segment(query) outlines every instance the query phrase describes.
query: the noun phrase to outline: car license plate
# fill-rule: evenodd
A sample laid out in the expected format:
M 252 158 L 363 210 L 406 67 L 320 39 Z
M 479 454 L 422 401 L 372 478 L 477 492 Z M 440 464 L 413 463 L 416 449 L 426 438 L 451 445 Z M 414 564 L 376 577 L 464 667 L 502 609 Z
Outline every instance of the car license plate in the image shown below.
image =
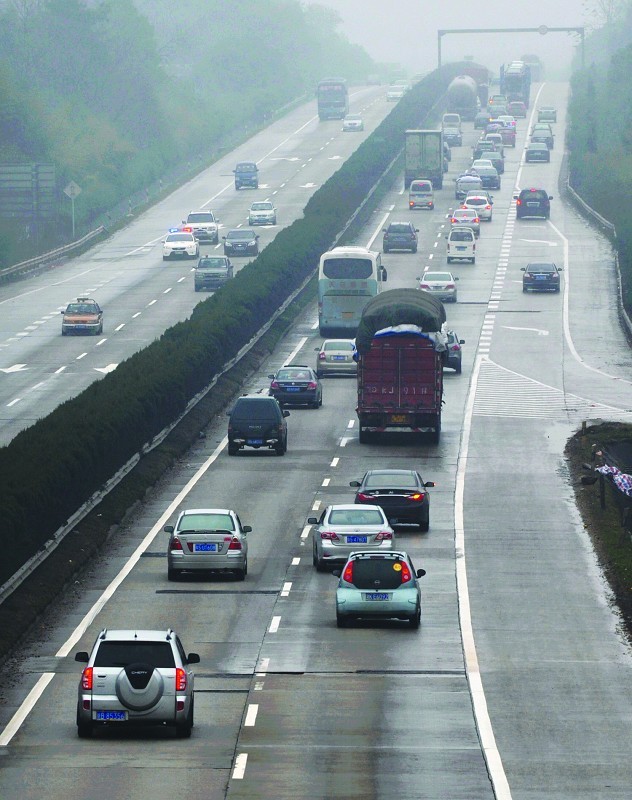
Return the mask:
M 349 544 L 367 544 L 367 536 L 351 535 L 346 536 L 346 542 Z
M 547 278 L 547 276 L 543 275 L 536 275 L 535 278 L 536 280 L 541 281 L 546 280 Z
M 354 316 L 354 312 L 348 311 L 343 311 L 342 314 L 342 318 L 345 319 L 352 319 Z
M 123 711 L 96 711 L 96 721 L 126 721 L 128 717 L 127 716 L 127 712 Z
M 285 391 L 290 392 L 298 392 L 300 391 L 300 387 L 285 387 Z
M 338 356 L 333 356 L 333 360 L 336 361 L 346 361 L 347 359 L 347 357 L 346 356 L 342 356 L 336 355 Z
M 393 423 L 405 423 L 407 418 L 406 415 L 400 414 L 402 415 L 400 415 L 394 414 L 396 415 L 391 415 L 390 420 Z
M 248 445 L 262 445 L 263 443 L 263 439 L 248 439 L 247 442 Z
M 536 202 L 530 202 L 528 201 L 526 205 L 529 207 L 538 207 L 540 203 Z
M 217 552 L 217 543 L 195 543 L 194 546 L 194 552 Z
M 364 595 L 366 600 L 375 601 L 389 601 L 389 594 L 380 592 L 368 592 Z
M 459 251 L 464 251 L 466 250 L 466 246 L 458 246 L 458 244 L 456 248 L 458 252 Z

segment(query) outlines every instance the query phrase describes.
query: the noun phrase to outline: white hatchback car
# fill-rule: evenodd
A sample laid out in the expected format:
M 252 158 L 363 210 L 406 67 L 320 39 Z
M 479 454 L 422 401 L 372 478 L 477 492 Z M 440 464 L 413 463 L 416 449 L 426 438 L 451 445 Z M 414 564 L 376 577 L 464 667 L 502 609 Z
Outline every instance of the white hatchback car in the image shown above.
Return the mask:
M 199 244 L 192 232 L 180 231 L 168 233 L 163 244 L 163 260 L 177 257 L 192 258 L 196 259 L 199 258 Z

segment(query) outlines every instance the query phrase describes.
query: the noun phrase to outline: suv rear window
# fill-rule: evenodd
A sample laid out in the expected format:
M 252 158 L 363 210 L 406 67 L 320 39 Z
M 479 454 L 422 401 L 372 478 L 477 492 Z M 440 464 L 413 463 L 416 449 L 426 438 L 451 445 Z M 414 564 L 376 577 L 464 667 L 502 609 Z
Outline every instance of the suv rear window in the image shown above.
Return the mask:
M 353 562 L 353 585 L 360 589 L 397 589 L 401 584 L 401 561 L 390 558 L 386 559 L 381 558 L 377 559 L 358 559 Z
M 524 190 L 521 194 L 521 200 L 525 201 L 527 200 L 548 201 L 548 195 L 546 191 L 541 189 L 539 190 L 533 190 Z
M 94 663 L 94 667 L 124 667 L 136 663 L 146 663 L 158 668 L 175 668 L 175 662 L 170 644 L 166 642 L 117 641 L 103 641 L 98 648 Z
M 277 401 L 272 398 L 266 399 L 243 398 L 238 400 L 235 405 L 231 414 L 232 419 L 250 420 L 251 419 L 275 421 L 280 417 Z
M 411 228 L 409 224 L 403 224 L 393 223 L 387 228 L 387 233 L 411 233 Z

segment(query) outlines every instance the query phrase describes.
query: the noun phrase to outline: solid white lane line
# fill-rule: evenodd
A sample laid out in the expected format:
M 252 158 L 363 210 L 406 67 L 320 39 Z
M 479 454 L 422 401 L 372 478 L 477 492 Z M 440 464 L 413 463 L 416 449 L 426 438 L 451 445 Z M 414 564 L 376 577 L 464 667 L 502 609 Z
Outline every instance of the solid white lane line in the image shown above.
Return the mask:
M 280 594 L 281 597 L 285 597 L 289 596 L 291 590 L 292 584 L 292 582 L 284 582 L 282 590 Z
M 349 437 L 342 437 L 340 443 L 340 447 L 345 447 L 349 441 L 351 441 L 353 440 Z
M 247 763 L 248 755 L 247 753 L 241 753 L 236 756 L 235 763 L 232 774 L 232 778 L 235 780 L 240 780 L 244 778 Z
M 268 631 L 270 633 L 276 633 L 278 630 L 280 624 L 281 618 L 281 616 L 273 616 Z
M 0 736 L 0 747 L 6 747 L 17 732 L 34 706 L 41 696 L 48 685 L 55 675 L 55 673 L 43 673 L 13 716 Z
M 254 727 L 258 711 L 258 704 L 249 704 L 244 723 L 244 727 Z
M 340 457 L 334 457 L 331 462 L 330 465 L 332 467 L 336 467 L 338 464 L 340 459 L 338 458 Z
M 288 358 L 286 363 L 291 363 L 298 354 L 304 345 L 307 341 L 307 337 L 302 337 L 297 345 Z
M 372 245 L 379 234 L 382 230 L 394 206 L 391 206 L 388 212 L 384 214 L 380 222 L 369 239 L 366 245 L 367 249 L 371 249 Z

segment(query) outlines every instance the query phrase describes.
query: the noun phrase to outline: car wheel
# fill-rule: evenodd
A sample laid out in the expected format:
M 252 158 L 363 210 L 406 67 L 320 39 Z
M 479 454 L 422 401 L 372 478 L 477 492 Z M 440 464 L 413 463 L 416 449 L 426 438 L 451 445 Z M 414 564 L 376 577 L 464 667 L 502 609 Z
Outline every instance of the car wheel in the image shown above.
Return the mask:
M 228 455 L 231 456 L 235 456 L 237 453 L 239 449 L 238 447 L 234 445 L 229 443 L 228 446 Z
M 450 264 L 451 264 L 453 260 L 452 258 L 448 256 L 447 259 L 447 263 Z
M 473 256 L 470 260 L 472 264 L 475 264 L 476 262 L 475 256 L 474 258 Z
M 191 699 L 190 707 L 185 722 L 176 726 L 176 736 L 179 738 L 190 738 L 194 722 L 194 702 L 192 697 Z
M 314 371 L 316 372 L 317 377 L 323 377 L 323 372 L 319 370 Z
M 168 581 L 173 581 L 171 582 L 177 581 L 180 579 L 181 573 L 179 570 L 175 570 L 170 567 L 168 567 L 168 574 L 167 572 Z
M 429 528 L 429 513 L 426 517 L 422 518 L 419 522 L 419 530 L 422 532 L 428 532 Z
M 286 452 L 287 448 L 287 446 L 281 445 L 277 447 L 276 446 L 275 451 L 277 456 L 284 456 Z
M 522 289 L 523 293 L 526 293 L 527 291 L 527 287 L 523 285 Z
M 93 733 L 93 726 L 91 722 L 80 719 L 79 710 L 77 710 L 77 718 L 76 722 L 77 726 L 77 733 L 79 738 L 91 738 Z
M 409 619 L 409 624 L 412 629 L 417 629 L 420 627 L 421 613 L 421 609 L 419 605 L 415 612 Z
M 244 568 L 234 570 L 235 580 L 240 581 L 244 581 L 247 573 L 247 567 L 248 566 L 244 565 Z
M 169 257 L 164 255 L 163 255 L 162 259 L 163 261 L 167 261 Z
M 461 374 L 462 370 L 462 365 L 460 360 L 455 368 L 456 375 L 457 374 Z
M 348 621 L 345 616 L 341 615 L 338 612 L 336 615 L 337 628 L 343 628 L 347 627 L 348 623 Z
M 416 253 L 417 253 L 417 246 L 416 246 L 414 247 L 413 247 L 411 251 L 413 254 Z

